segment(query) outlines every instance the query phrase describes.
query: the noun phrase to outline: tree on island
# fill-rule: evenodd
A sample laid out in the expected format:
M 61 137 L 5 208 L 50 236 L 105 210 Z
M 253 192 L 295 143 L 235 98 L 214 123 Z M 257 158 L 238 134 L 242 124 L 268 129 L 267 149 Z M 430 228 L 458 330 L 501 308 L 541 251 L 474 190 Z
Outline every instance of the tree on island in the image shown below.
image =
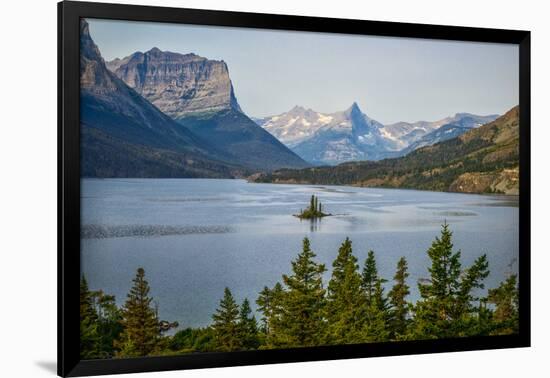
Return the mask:
M 330 216 L 332 214 L 325 213 L 321 210 L 323 209 L 322 204 L 315 195 L 312 195 L 310 199 L 310 203 L 309 207 L 304 210 L 301 210 L 299 214 L 295 215 L 297 217 L 301 219 L 312 219 L 321 218 L 326 216 Z

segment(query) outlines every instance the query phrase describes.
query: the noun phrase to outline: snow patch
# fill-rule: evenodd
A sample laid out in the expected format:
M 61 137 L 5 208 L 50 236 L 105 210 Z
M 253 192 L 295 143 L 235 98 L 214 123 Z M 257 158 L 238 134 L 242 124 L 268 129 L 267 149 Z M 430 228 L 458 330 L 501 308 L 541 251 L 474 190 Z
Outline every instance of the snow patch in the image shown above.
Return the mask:
M 332 116 L 324 115 L 319 113 L 317 114 L 318 118 L 318 122 L 322 124 L 326 124 L 330 123 L 333 119 L 333 117 Z

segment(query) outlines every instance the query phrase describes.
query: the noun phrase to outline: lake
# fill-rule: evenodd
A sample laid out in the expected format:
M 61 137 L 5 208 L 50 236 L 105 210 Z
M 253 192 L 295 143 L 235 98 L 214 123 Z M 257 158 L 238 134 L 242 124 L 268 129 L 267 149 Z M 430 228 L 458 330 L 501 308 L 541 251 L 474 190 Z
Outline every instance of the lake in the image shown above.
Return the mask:
M 240 303 L 246 296 L 254 307 L 258 292 L 266 285 L 272 287 L 285 274 L 290 272 L 291 261 L 300 252 L 302 239 L 308 236 L 319 261 L 327 265 L 325 286 L 330 276 L 331 265 L 343 240 L 349 236 L 353 243 L 353 248 L 362 268 L 369 249 L 375 252 L 380 275 L 391 282 L 398 259 L 403 255 L 408 259 L 412 302 L 418 298 L 417 281 L 428 276 L 427 269 L 429 262 L 426 252 L 435 236 L 439 235 L 442 223 L 446 221 L 453 232 L 455 249 L 462 250 L 463 267 L 470 265 L 480 254 L 487 253 L 491 274 L 485 281 L 488 288 L 495 287 L 511 273 L 517 272 L 518 245 L 518 197 L 430 192 L 425 191 L 327 186 L 256 184 L 242 180 L 188 179 L 83 179 L 81 183 L 81 270 L 93 290 L 100 289 L 115 295 L 119 304 L 123 304 L 138 267 L 144 267 L 161 319 L 179 322 L 181 328 L 208 325 L 227 285 Z M 324 210 L 334 215 L 314 223 L 291 216 L 308 206 L 311 194 L 318 195 Z

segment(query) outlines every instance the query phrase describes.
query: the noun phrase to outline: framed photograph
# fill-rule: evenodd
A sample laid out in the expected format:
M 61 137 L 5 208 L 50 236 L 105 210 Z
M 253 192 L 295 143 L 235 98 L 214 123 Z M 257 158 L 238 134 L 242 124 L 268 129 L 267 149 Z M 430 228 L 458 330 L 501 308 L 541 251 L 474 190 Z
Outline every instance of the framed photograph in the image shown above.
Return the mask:
M 58 375 L 76 376 L 519 347 L 530 346 L 530 32 L 522 31 L 92 3 L 64 2 L 58 3 L 59 111 L 59 274 Z

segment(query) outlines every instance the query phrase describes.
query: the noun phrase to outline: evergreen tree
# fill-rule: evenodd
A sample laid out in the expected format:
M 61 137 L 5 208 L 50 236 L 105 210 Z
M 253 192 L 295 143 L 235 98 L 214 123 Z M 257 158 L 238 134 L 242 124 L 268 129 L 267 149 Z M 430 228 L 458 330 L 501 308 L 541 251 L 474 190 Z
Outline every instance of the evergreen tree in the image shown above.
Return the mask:
M 259 345 L 258 331 L 258 327 L 257 322 L 255 318 L 252 314 L 249 301 L 245 298 L 241 306 L 239 316 L 239 337 L 243 348 L 247 350 L 257 349 Z
M 98 318 L 97 322 L 100 348 L 100 354 L 101 358 L 106 358 L 114 356 L 115 352 L 114 343 L 119 337 L 123 329 L 121 322 L 122 320 L 122 315 L 120 309 L 116 306 L 115 297 L 104 293 L 101 290 L 94 293 L 94 301 L 96 305 L 96 310 Z
M 511 334 L 519 332 L 519 293 L 517 285 L 517 275 L 511 275 L 508 279 L 500 284 L 498 288 L 489 290 L 488 295 L 488 302 L 494 305 L 495 309 L 493 315 L 493 320 L 495 324 L 495 329 L 494 333 L 501 334 Z
M 414 329 L 411 336 L 415 338 L 436 338 L 466 336 L 471 328 L 472 316 L 476 316 L 472 302 L 476 299 L 472 294 L 474 288 L 483 288 L 482 280 L 489 274 L 487 261 L 484 255 L 477 259 L 473 266 L 462 274 L 460 258 L 460 251 L 453 252 L 452 233 L 446 223 L 442 227 L 441 236 L 436 238 L 429 249 L 428 254 L 432 263 L 429 269 L 430 277 L 427 283 L 419 283 L 420 298 L 415 307 L 415 314 Z
M 266 286 L 264 286 L 264 289 L 260 292 L 257 300 L 256 301 L 259 310 L 262 314 L 261 321 L 261 328 L 260 326 L 261 331 L 267 335 L 270 332 L 269 321 L 272 315 L 272 291 Z
M 370 305 L 374 298 L 376 290 L 376 286 L 379 279 L 376 264 L 375 256 L 373 251 L 369 250 L 367 259 L 366 259 L 362 274 L 362 287 L 364 291 L 366 298 L 367 304 Z
M 88 287 L 87 281 L 83 275 L 80 284 L 80 358 L 85 359 L 94 358 L 98 357 L 100 351 L 99 334 L 98 335 L 97 314 L 93 305 L 93 296 Z
M 224 291 L 224 296 L 220 303 L 218 308 L 213 316 L 213 327 L 216 338 L 216 342 L 219 350 L 228 351 L 239 350 L 243 346 L 240 339 L 239 318 L 239 307 L 235 301 L 229 288 L 226 287 Z
M 261 295 L 258 299 L 258 303 L 265 319 L 265 336 L 264 348 L 271 348 L 285 344 L 284 340 L 284 325 L 282 322 L 282 315 L 284 310 L 283 306 L 286 293 L 281 283 L 277 282 L 272 289 L 269 289 L 269 293 L 267 297 Z
M 391 306 L 390 326 L 391 330 L 391 338 L 398 339 L 405 335 L 407 327 L 409 321 L 408 317 L 409 313 L 409 304 L 406 299 L 406 298 L 410 293 L 409 287 L 406 282 L 409 275 L 407 262 L 405 258 L 401 257 L 397 264 L 396 272 L 394 276 L 394 285 L 388 294 L 389 299 Z
M 388 301 L 384 294 L 383 284 L 387 281 L 377 275 L 378 274 L 374 252 L 371 249 L 368 253 L 362 274 L 362 287 L 365 297 L 365 305 L 364 310 L 365 326 L 363 332 L 363 338 L 367 341 L 386 341 L 389 337 L 389 308 Z
M 314 212 L 317 212 L 318 210 L 318 197 L 314 197 Z
M 127 299 L 122 310 L 122 318 L 121 322 L 123 329 L 119 339 L 115 345 L 119 348 L 118 357 L 137 357 L 149 355 L 156 351 L 160 338 L 160 330 L 159 323 L 155 309 L 151 305 L 153 299 L 149 295 L 150 288 L 148 283 L 145 279 L 145 273 L 143 268 L 139 268 L 133 281 L 133 285 L 128 294 Z
M 332 277 L 328 284 L 326 313 L 328 326 L 327 333 L 327 343 L 332 344 L 341 344 L 362 342 L 361 333 L 364 326 L 364 320 L 362 313 L 365 303 L 365 297 L 361 287 L 361 276 L 358 271 L 358 267 L 357 260 L 352 251 L 352 243 L 347 237 L 339 249 L 338 255 L 333 263 Z
M 454 312 L 450 315 L 457 320 L 466 314 L 477 313 L 479 308 L 480 298 L 474 295 L 480 289 L 484 289 L 484 285 L 483 280 L 490 274 L 488 269 L 489 265 L 485 254 L 475 260 L 474 264 L 469 268 L 464 271 L 461 275 L 460 285 L 460 289 L 456 306 L 454 308 Z
M 291 347 L 310 346 L 319 345 L 323 340 L 325 324 L 323 317 L 323 309 L 325 301 L 325 290 L 322 283 L 322 275 L 326 270 L 325 265 L 317 263 L 313 260 L 316 256 L 310 247 L 309 238 L 304 238 L 302 251 L 292 263 L 292 275 L 283 275 L 283 281 L 287 288 L 282 297 L 280 315 L 273 339 L 277 345 Z

